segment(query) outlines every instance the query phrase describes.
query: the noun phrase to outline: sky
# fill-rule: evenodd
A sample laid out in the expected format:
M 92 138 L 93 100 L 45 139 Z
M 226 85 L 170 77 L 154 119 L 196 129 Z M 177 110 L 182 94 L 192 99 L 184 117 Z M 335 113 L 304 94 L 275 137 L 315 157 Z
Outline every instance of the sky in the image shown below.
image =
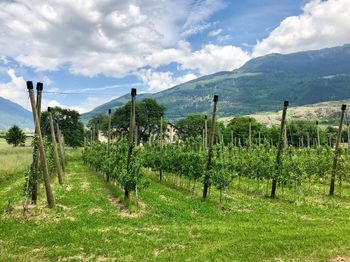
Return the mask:
M 201 76 L 225 70 L 234 70 L 253 58 L 271 53 L 288 53 L 337 46 L 350 43 L 350 0 L 205 0 L 28 0 L 0 0 L 0 95 L 30 109 L 25 81 L 44 82 L 43 106 L 60 106 L 77 110 L 82 113 L 89 111 L 99 105 L 130 92 L 130 88 L 137 88 L 138 93 L 154 93 Z

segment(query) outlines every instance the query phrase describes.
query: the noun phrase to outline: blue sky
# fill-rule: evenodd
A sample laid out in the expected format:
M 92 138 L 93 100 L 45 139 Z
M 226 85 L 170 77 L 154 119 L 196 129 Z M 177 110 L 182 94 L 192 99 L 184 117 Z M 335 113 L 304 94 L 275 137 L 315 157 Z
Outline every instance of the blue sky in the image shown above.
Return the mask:
M 179 0 L 175 1 L 137 0 L 116 1 L 112 0 L 43 1 L 33 0 L 4 0 L 0 4 L 0 95 L 29 108 L 25 85 L 25 80 L 40 81 L 44 82 L 44 105 L 69 107 L 84 112 L 112 99 L 129 92 L 131 87 L 136 87 L 139 92 L 157 92 L 197 77 L 219 71 L 236 69 L 252 58 L 274 52 L 285 53 L 336 46 L 350 42 L 350 26 L 348 22 L 350 15 L 350 1 L 346 0 L 247 0 L 243 1 L 233 0 Z

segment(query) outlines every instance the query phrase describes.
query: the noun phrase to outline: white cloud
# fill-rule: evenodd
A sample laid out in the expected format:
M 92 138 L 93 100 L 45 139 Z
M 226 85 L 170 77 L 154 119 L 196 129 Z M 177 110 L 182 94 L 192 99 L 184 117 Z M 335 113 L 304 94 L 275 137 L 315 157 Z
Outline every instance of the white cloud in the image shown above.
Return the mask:
M 107 102 L 111 100 L 111 98 L 90 97 L 87 97 L 87 98 L 83 100 L 75 105 L 68 105 L 64 103 L 60 103 L 59 101 L 55 100 L 43 100 L 42 110 L 44 111 L 47 110 L 47 107 L 59 107 L 78 111 L 79 113 L 83 113 L 88 112 L 100 105 Z
M 209 32 L 208 36 L 213 37 L 215 37 L 221 34 L 223 30 L 224 29 L 219 28 L 219 29 L 211 31 L 212 32 Z
M 10 78 L 10 81 L 6 83 L 0 83 L 0 96 L 15 102 L 19 104 L 25 108 L 28 109 L 30 108 L 30 104 L 28 104 L 28 93 L 26 87 L 26 83 L 22 76 L 18 77 L 13 69 L 8 69 L 7 73 Z
M 152 92 L 156 92 L 167 89 L 173 86 L 192 80 L 196 78 L 198 76 L 194 76 L 196 75 L 190 73 L 180 77 L 174 77 L 172 72 L 157 72 L 150 69 L 145 70 L 145 69 L 138 71 L 138 75 L 141 80 L 149 86 L 149 91 Z
M 26 66 L 30 66 L 36 70 L 56 70 L 63 66 L 67 66 L 72 73 L 88 76 L 95 76 L 103 73 L 108 76 L 121 77 L 129 74 L 139 68 L 147 66 L 147 58 L 155 53 L 172 52 L 181 47 L 174 45 L 186 35 L 196 33 L 204 29 L 210 16 L 222 7 L 222 0 L 180 0 L 176 1 L 168 0 L 161 1 L 153 0 L 133 0 L 125 1 L 103 0 L 80 0 L 76 1 L 64 0 L 60 1 L 52 0 L 45 1 L 29 0 L 22 0 L 12 1 L 0 1 L 0 45 L 2 56 L 7 56 Z
M 214 73 L 220 71 L 228 70 L 232 70 L 237 68 L 241 66 L 250 59 L 250 55 L 244 51 L 240 48 L 230 45 L 221 46 L 210 44 L 205 46 L 200 50 L 193 52 L 190 56 L 186 56 L 179 59 L 180 64 L 182 69 L 191 69 L 193 70 L 198 69 L 201 75 Z
M 306 4 L 301 15 L 288 17 L 283 20 L 277 28 L 273 30 L 267 38 L 257 43 L 254 49 L 253 56 L 259 56 L 271 53 L 288 53 L 300 51 L 326 48 L 345 44 L 350 42 L 350 25 L 349 21 L 350 13 L 350 0 L 330 0 L 326 1 L 314 0 Z

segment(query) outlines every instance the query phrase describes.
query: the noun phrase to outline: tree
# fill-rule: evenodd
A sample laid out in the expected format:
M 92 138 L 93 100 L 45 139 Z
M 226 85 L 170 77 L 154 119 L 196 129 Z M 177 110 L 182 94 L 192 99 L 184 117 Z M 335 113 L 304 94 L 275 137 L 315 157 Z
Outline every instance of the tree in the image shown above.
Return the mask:
M 225 140 L 230 142 L 232 133 L 233 138 L 235 137 L 240 140 L 242 144 L 247 145 L 248 145 L 249 133 L 249 124 L 250 120 L 251 122 L 252 137 L 253 141 L 257 139 L 260 133 L 261 137 L 266 137 L 268 132 L 267 128 L 265 127 L 261 124 L 257 122 L 254 118 L 250 117 L 233 117 L 235 118 L 231 119 L 225 131 Z
M 59 107 L 51 108 L 53 116 L 55 122 L 57 122 L 64 136 L 65 142 L 68 146 L 74 147 L 82 146 L 84 139 L 84 126 L 82 122 L 80 122 L 80 115 L 76 110 L 63 109 Z M 48 112 L 46 111 L 41 114 L 41 124 L 43 135 L 47 136 L 51 139 L 50 125 Z
M 186 117 L 181 119 L 175 123 L 176 126 L 178 130 L 178 134 L 181 139 L 185 140 L 190 138 L 194 138 L 201 137 L 203 133 L 204 126 L 205 120 L 204 115 L 198 114 L 191 114 L 193 115 L 189 115 Z
M 136 121 L 138 137 L 138 140 L 148 141 L 151 135 L 159 133 L 160 125 L 160 120 L 161 116 L 165 111 L 165 106 L 158 104 L 156 100 L 147 98 L 145 98 L 140 102 L 136 103 Z M 112 127 L 119 129 L 121 133 L 127 133 L 130 123 L 130 111 L 131 103 L 129 102 L 116 110 L 112 117 Z M 166 127 L 166 124 L 163 122 L 163 131 Z
M 23 131 L 16 125 L 14 125 L 8 130 L 5 136 L 5 138 L 8 144 L 12 145 L 15 147 L 17 147 L 19 145 L 24 145 L 26 137 Z
M 97 115 L 91 119 L 89 121 L 87 125 L 90 131 L 91 129 L 94 130 L 94 135 L 96 138 L 98 134 L 97 131 L 102 131 L 105 136 L 109 135 L 108 134 L 108 116 L 107 114 L 103 115 L 104 114 L 101 114 Z

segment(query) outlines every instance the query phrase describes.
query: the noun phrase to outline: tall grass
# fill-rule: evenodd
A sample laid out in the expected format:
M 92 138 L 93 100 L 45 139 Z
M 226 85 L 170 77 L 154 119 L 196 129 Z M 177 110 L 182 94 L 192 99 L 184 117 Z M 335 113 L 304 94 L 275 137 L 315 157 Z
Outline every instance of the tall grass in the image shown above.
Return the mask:
M 4 139 L 0 139 L 0 185 L 5 181 L 9 179 L 13 176 L 26 172 L 32 159 L 32 154 L 31 141 L 26 141 L 26 146 L 22 147 L 15 147 L 8 145 Z

